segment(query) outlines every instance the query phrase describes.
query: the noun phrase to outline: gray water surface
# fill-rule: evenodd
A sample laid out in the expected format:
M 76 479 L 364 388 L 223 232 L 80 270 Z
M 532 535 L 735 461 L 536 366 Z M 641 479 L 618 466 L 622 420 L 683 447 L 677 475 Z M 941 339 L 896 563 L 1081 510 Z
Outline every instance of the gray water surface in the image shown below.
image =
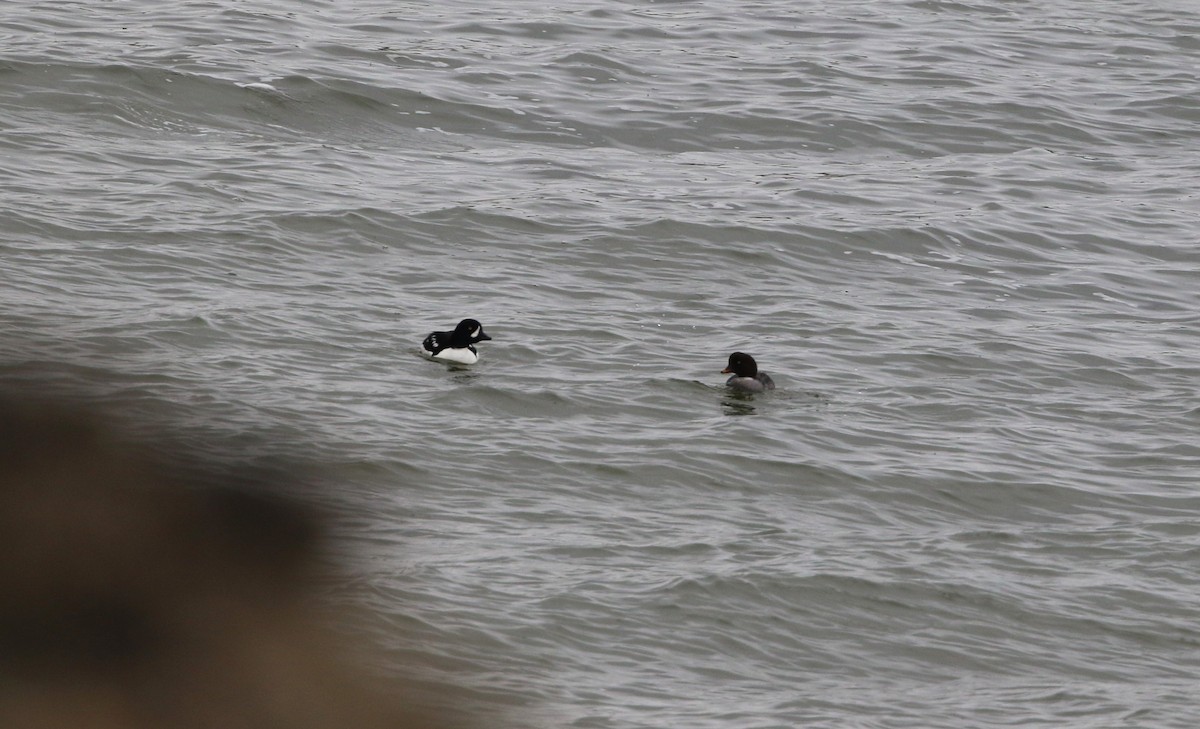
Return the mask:
M 413 656 L 439 667 L 432 678 L 465 686 L 483 710 L 506 710 L 537 727 L 1195 727 L 1199 667 L 1199 324 L 1200 8 L 1185 2 L 743 2 L 415 3 L 371 2 L 48 3 L 11 0 L 0 11 L 0 347 L 7 370 L 47 373 L 121 401 L 148 431 L 167 419 L 207 442 L 313 465 L 326 487 L 311 497 L 336 509 L 371 611 L 399 629 L 378 635 L 399 669 Z M 422 337 L 472 315 L 494 336 L 472 369 L 448 368 L 418 356 Z M 720 372 L 730 351 L 749 351 L 780 386 L 771 396 L 727 395 Z

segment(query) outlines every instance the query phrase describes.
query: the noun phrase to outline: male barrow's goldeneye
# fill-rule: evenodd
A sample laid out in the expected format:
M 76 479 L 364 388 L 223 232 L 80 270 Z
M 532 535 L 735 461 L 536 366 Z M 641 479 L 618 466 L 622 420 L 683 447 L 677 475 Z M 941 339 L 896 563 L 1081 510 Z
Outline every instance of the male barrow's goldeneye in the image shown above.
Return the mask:
M 775 385 L 770 376 L 765 373 L 759 372 L 755 360 L 749 355 L 738 351 L 729 356 L 728 365 L 721 373 L 732 374 L 726 382 L 727 386 L 734 389 L 749 392 L 759 392 L 775 389 Z
M 422 347 L 425 354 L 437 360 L 462 364 L 474 364 L 478 359 L 478 353 L 473 344 L 493 339 L 484 332 L 480 323 L 473 319 L 463 319 L 453 331 L 433 332 L 424 339 Z

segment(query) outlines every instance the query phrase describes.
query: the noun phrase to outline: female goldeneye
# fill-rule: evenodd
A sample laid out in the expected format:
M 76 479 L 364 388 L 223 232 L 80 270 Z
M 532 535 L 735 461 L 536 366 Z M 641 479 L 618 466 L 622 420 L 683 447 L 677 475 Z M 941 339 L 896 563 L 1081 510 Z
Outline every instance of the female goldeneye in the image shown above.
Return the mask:
M 775 389 L 775 384 L 769 375 L 759 372 L 755 360 L 749 355 L 738 351 L 729 356 L 728 365 L 721 373 L 732 374 L 726 382 L 727 386 L 734 389 L 749 392 L 758 392 Z
M 463 319 L 452 332 L 433 332 L 426 337 L 421 345 L 426 355 L 439 360 L 462 364 L 474 364 L 478 359 L 478 353 L 473 344 L 493 339 L 484 332 L 480 323 L 473 319 Z

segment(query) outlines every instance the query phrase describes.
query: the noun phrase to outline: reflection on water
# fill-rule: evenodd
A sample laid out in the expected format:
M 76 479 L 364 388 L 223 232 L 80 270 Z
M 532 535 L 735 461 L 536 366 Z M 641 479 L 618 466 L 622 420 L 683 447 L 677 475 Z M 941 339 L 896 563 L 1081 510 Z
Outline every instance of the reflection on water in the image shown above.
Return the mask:
M 452 374 L 453 381 L 458 384 L 469 384 L 479 378 L 479 373 L 472 370 L 469 366 L 463 365 L 451 365 L 447 368 Z
M 753 403 L 755 399 L 755 394 L 726 388 L 726 391 L 722 398 L 722 407 L 724 414 L 732 416 L 755 415 L 756 409 Z

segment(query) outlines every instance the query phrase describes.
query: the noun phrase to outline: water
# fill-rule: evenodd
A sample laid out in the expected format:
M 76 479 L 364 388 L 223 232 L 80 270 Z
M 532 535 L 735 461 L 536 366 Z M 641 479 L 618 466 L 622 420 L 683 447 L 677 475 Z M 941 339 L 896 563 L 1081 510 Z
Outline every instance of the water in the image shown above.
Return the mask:
M 730 727 L 1194 726 L 1200 657 L 1197 335 L 1200 10 L 1185 2 L 575 3 L 571 5 L 371 2 L 39 3 L 16 0 L 0 9 L 0 316 L 4 367 L 116 399 L 148 431 L 167 421 L 206 444 L 309 464 L 327 486 L 309 497 L 336 508 L 354 568 L 394 670 L 416 659 L 484 712 L 507 711 L 523 726 Z M 419 358 L 420 339 L 471 315 L 494 337 L 468 371 Z M 719 371 L 732 350 L 750 351 L 781 387 L 771 397 L 728 396 Z

